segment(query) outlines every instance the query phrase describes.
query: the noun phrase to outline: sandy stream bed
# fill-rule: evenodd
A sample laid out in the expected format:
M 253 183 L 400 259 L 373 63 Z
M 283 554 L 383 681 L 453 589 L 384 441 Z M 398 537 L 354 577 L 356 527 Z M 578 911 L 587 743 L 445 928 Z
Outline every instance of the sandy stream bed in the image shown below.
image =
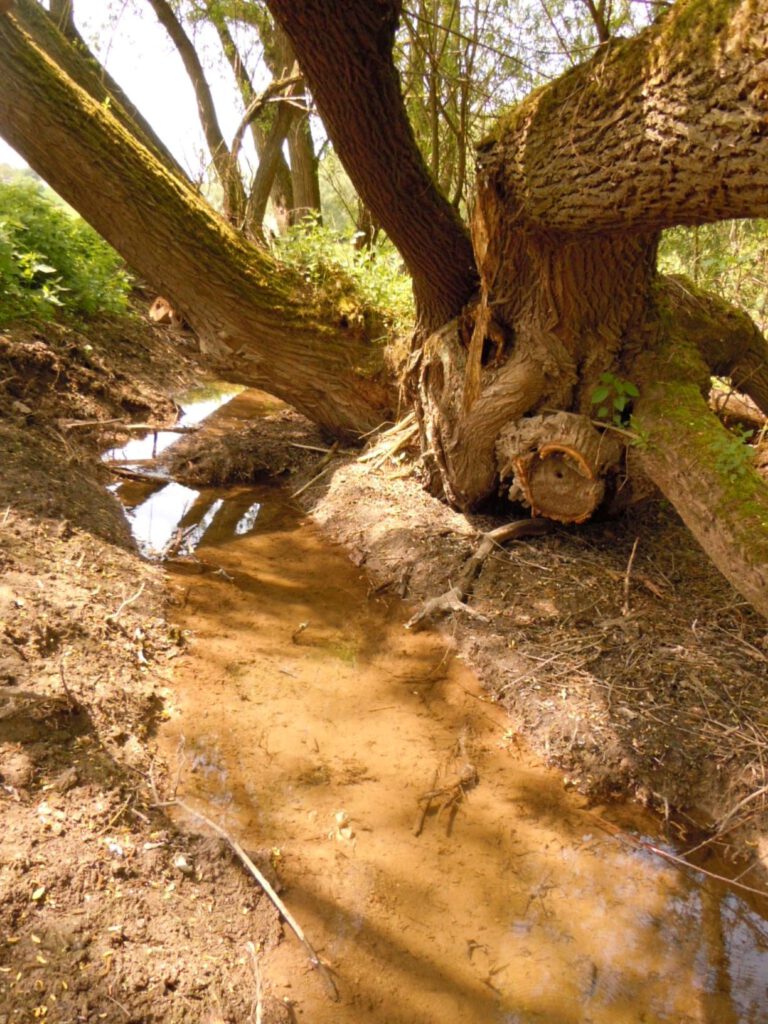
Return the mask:
M 321 576 L 349 575 L 352 608 L 319 630 L 357 633 L 333 652 L 338 676 L 348 674 L 372 707 L 389 707 L 388 735 L 402 715 L 423 731 L 424 756 L 399 761 L 387 751 L 372 769 L 357 750 L 366 737 L 350 707 L 326 706 L 324 725 L 302 726 L 321 751 L 333 739 L 340 748 L 327 763 L 306 743 L 282 765 L 267 738 L 237 784 L 217 786 L 224 760 L 193 738 L 176 710 L 191 701 L 200 725 L 204 700 L 178 689 L 181 677 L 245 686 L 237 657 L 207 658 L 214 638 L 188 601 L 202 593 L 220 615 L 238 610 L 225 577 L 195 571 L 169 589 L 162 572 L 129 552 L 127 530 L 89 455 L 59 420 L 170 414 L 153 382 L 179 354 L 150 335 L 121 344 L 117 327 L 86 358 L 71 337 L 15 337 L 0 357 L 24 382 L 0 393 L 3 475 L 0 498 L 0 757 L 4 826 L 0 844 L 0 1020 L 254 1020 L 257 987 L 248 942 L 257 949 L 264 987 L 262 1019 L 409 1021 L 454 1020 L 762 1020 L 767 1008 L 759 989 L 766 925 L 735 897 L 708 894 L 578 817 L 591 814 L 629 832 L 651 826 L 601 809 L 596 801 L 629 793 L 660 811 L 677 810 L 670 833 L 680 849 L 693 842 L 692 809 L 721 821 L 740 803 L 741 839 L 718 852 L 733 857 L 761 847 L 763 766 L 766 668 L 765 629 L 707 564 L 666 509 L 650 509 L 637 519 L 521 543 L 487 563 L 471 603 L 488 621 L 459 616 L 447 623 L 447 641 L 481 675 L 484 693 L 458 662 L 421 693 L 410 690 L 412 668 L 380 695 L 361 667 L 360 639 L 371 632 L 354 619 L 371 594 L 381 605 L 371 658 L 391 657 L 391 648 L 424 645 L 427 674 L 444 661 L 444 638 L 404 634 L 397 596 L 418 602 L 443 590 L 473 548 L 475 531 L 490 521 L 467 521 L 427 498 L 399 456 L 374 472 L 343 458 L 301 496 L 316 522 L 341 541 L 367 576 L 337 562 Z M 180 830 L 152 802 L 150 779 L 166 794 L 176 782 L 175 750 L 183 732 L 182 785 L 250 837 L 258 864 L 282 878 L 285 895 L 339 973 L 345 1017 L 335 1009 L 289 939 L 280 945 L 277 916 L 221 842 Z M 310 425 L 284 412 L 242 429 L 230 447 L 253 451 L 294 490 L 313 477 L 320 455 L 287 444 L 325 445 Z M 611 973 L 582 900 L 616 918 L 604 881 L 618 874 L 632 891 L 632 912 L 652 922 L 630 970 Z M 456 809 L 448 803 L 417 839 L 413 824 L 438 768 L 449 790 L 467 759 L 480 780 Z M 258 649 L 269 619 L 253 627 L 252 666 L 316 653 L 317 631 L 278 632 L 281 653 Z M 513 832 L 530 859 L 499 914 L 498 868 L 484 860 L 488 844 L 514 862 Z M 418 885 L 420 862 L 461 851 L 474 848 L 466 879 Z M 422 975 L 437 946 L 449 948 L 461 906 L 475 916 L 451 975 Z M 208 732 L 239 752 L 250 746 L 261 710 L 246 695 L 234 721 L 242 733 L 220 722 Z M 264 675 L 295 714 L 308 715 L 306 666 Z M 299 794 L 269 827 L 253 816 L 254 792 L 282 793 L 289 782 Z M 375 936 L 351 914 L 362 885 L 392 927 Z M 709 953 L 691 945 L 674 966 L 663 959 L 680 941 L 668 922 L 677 917 L 685 932 L 694 920 Z M 548 858 L 569 860 L 574 843 L 592 866 L 550 886 Z M 395 887 L 413 885 L 413 947 L 405 940 Z M 636 536 L 641 536 L 632 584 L 630 616 L 621 616 L 627 560 Z M 674 1004 L 662 979 L 688 958 L 699 965 L 677 986 Z M 366 792 L 367 775 L 389 779 L 403 803 Z M 273 531 L 299 549 L 313 531 L 301 523 Z M 492 767 L 522 746 L 529 750 L 515 776 Z M 551 959 L 575 962 L 567 984 L 552 981 Z M 125 375 L 143 367 L 143 410 Z M 223 546 L 220 556 L 229 575 L 237 574 L 239 555 Z M 654 872 L 661 890 L 632 880 L 635 869 Z M 513 985 L 500 969 L 508 961 L 524 964 Z M 222 690 L 206 714 L 219 715 L 232 690 Z M 299 821 L 312 837 L 305 850 L 291 830 Z M 635 984 L 649 1001 L 645 1019 L 638 1016 Z M 386 874 L 401 854 L 405 884 Z M 400 960 L 383 977 L 396 934 Z M 31 362 L 42 380 L 36 393 L 27 382 Z M 524 804 L 524 823 L 512 824 L 512 804 Z M 331 885 L 352 872 L 359 889 Z M 321 559 L 328 545 L 315 540 L 311 559 Z M 293 608 L 296 629 L 313 614 Z M 741 880 L 761 886 L 758 866 Z M 157 728 L 162 728 L 164 758 L 156 756 Z M 564 766 L 566 775 L 549 773 L 545 761 Z M 609 847 L 621 863 L 606 869 Z

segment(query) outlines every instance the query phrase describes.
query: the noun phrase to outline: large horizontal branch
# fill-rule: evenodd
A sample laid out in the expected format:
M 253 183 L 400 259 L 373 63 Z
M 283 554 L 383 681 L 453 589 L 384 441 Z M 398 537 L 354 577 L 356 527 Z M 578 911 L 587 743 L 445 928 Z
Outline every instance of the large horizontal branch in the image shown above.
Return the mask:
M 501 120 L 493 136 L 481 146 L 479 190 L 494 189 L 502 198 L 512 221 L 544 228 L 591 232 L 630 227 L 654 228 L 768 214 L 768 3 L 764 0 L 680 0 L 663 19 L 630 40 L 615 40 L 600 48 L 594 58 L 533 93 Z
M 179 181 L 112 116 L 108 107 L 95 101 L 36 46 L 11 14 L 0 16 L 0 134 L 25 157 L 31 166 L 121 253 L 128 263 L 179 307 L 202 336 L 208 352 L 230 367 L 232 376 L 267 390 L 290 403 L 327 428 L 337 432 L 362 432 L 378 424 L 388 406 L 388 390 L 374 377 L 378 350 L 361 335 L 320 319 L 301 299 L 301 282 L 268 255 L 247 244 L 189 188 Z

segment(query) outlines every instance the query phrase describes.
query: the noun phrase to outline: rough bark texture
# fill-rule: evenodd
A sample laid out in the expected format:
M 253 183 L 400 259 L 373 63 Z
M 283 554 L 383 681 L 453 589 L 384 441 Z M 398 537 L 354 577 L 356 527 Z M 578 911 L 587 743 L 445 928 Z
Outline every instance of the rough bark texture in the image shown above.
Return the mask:
M 634 228 L 644 229 L 768 215 L 768 7 L 763 0 L 696 0 L 677 4 L 659 22 L 631 40 L 611 40 L 593 59 L 532 94 L 502 120 L 480 154 L 480 172 L 503 194 L 508 215 L 519 222 L 547 229 L 587 232 Z
M 682 336 L 662 331 L 657 343 L 636 359 L 633 369 L 642 391 L 634 411 L 633 424 L 638 433 L 636 456 L 645 472 L 665 494 L 713 562 L 753 607 L 768 617 L 768 484 L 754 471 L 752 450 L 722 426 L 709 409 L 705 394 L 710 372 L 693 345 Z
M 98 103 L 108 104 L 112 114 L 119 121 L 173 173 L 183 181 L 188 183 L 188 177 L 165 145 L 119 85 L 104 69 L 92 54 L 71 21 L 71 8 L 65 28 L 75 30 L 74 47 L 34 0 L 18 0 L 14 5 L 14 16 L 30 37 L 46 54 Z
M 419 319 L 423 329 L 434 330 L 456 316 L 473 291 L 476 281 L 471 246 L 457 213 L 439 193 L 419 153 L 405 110 L 391 53 L 400 5 L 392 0 L 308 0 L 299 4 L 291 0 L 269 0 L 268 7 L 290 38 L 333 145 L 361 197 L 402 254 L 413 279 Z
M 375 376 L 380 352 L 365 339 L 328 321 L 324 323 L 297 298 L 300 286 L 285 268 L 278 268 L 268 255 L 245 243 L 191 191 L 165 170 L 106 110 L 60 72 L 30 40 L 12 14 L 0 17 L 0 132 L 63 197 L 78 209 L 126 260 L 188 317 L 205 342 L 208 351 L 225 363 L 227 375 L 266 389 L 289 402 L 335 433 L 355 433 L 370 429 L 387 416 L 390 394 Z
M 293 194 L 297 220 L 309 214 L 321 215 L 321 202 L 318 169 L 318 162 L 311 133 L 308 113 L 298 111 L 288 135 L 288 143 Z M 308 102 L 307 95 L 303 92 L 300 96 L 304 103 Z

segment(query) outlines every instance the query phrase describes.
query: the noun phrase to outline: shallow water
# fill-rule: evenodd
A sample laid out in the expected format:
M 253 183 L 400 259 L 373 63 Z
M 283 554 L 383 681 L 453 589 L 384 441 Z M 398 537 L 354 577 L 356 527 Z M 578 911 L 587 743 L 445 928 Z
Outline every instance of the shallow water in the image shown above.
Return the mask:
M 262 962 L 263 977 L 272 994 L 294 1002 L 295 1018 L 315 1024 L 534 1024 L 727 1023 L 768 1021 L 768 924 L 744 899 L 702 876 L 681 871 L 642 848 L 643 836 L 655 834 L 655 823 L 634 810 L 587 808 L 583 799 L 564 790 L 561 777 L 524 753 L 499 709 L 485 701 L 473 674 L 448 652 L 440 636 L 404 630 L 404 607 L 372 596 L 366 578 L 275 488 L 194 492 L 179 519 L 189 551 L 196 549 L 203 572 L 178 574 L 179 625 L 194 632 L 192 654 L 179 661 L 174 682 L 180 701 L 160 740 L 164 754 L 181 764 L 181 794 L 232 833 L 248 849 L 267 852 L 285 887 L 282 896 L 334 972 L 343 999 L 333 1004 L 292 936 Z M 246 394 L 215 415 L 222 427 L 249 408 Z

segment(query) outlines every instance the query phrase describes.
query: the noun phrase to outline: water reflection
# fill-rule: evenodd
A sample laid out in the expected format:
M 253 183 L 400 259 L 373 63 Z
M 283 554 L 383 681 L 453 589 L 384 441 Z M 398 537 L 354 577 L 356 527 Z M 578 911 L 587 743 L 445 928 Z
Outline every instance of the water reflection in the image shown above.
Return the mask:
M 151 494 L 149 498 L 127 513 L 131 529 L 140 551 L 149 557 L 161 555 L 166 551 L 180 524 L 199 497 L 199 492 L 177 483 L 172 482 Z
M 202 422 L 218 409 L 229 402 L 243 391 L 243 387 L 223 382 L 218 382 L 190 390 L 179 401 L 182 412 L 177 426 L 185 427 L 194 426 Z M 105 452 L 102 457 L 106 461 L 129 464 L 155 458 L 178 440 L 181 435 L 176 431 L 151 431 L 142 437 L 131 440 L 123 446 L 111 449 Z

